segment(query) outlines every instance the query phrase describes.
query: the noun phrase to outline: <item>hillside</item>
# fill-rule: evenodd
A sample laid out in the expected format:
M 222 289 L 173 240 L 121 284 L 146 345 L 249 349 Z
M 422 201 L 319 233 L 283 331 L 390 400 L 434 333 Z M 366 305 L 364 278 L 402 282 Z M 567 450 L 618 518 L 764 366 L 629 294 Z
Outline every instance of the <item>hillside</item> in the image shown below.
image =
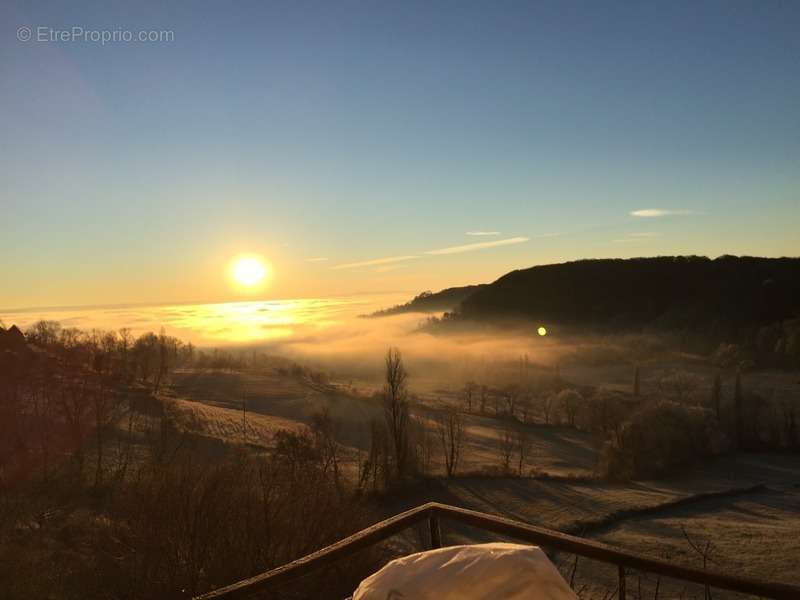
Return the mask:
M 450 311 L 457 307 L 475 292 L 488 286 L 484 284 L 448 288 L 435 293 L 430 291 L 422 292 L 407 303 L 374 312 L 366 317 L 381 317 L 413 312 L 432 313 Z
M 465 298 L 458 310 L 458 319 L 485 320 L 519 317 L 545 322 L 601 327 L 632 328 L 647 326 L 701 330 L 723 336 L 735 335 L 740 327 L 773 323 L 797 314 L 800 307 L 800 258 L 777 259 L 725 256 L 715 259 L 693 256 L 622 259 L 587 260 L 540 266 L 511 272 L 489 285 L 484 286 Z

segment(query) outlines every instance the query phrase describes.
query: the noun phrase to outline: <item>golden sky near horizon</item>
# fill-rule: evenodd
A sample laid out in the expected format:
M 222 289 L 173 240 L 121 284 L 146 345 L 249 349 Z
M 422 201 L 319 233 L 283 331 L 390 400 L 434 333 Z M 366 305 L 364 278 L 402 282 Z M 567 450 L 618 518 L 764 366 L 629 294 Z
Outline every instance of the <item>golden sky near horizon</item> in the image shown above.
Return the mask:
M 367 292 L 417 292 L 491 281 L 516 268 L 586 258 L 685 255 L 800 256 L 800 135 L 798 4 L 718 8 L 685 4 L 625 6 L 626 18 L 608 18 L 606 6 L 565 12 L 559 4 L 522 3 L 499 11 L 475 5 L 455 11 L 446 5 L 302 3 L 199 7 L 145 2 L 125 11 L 112 4 L 10 2 L 0 3 L 0 19 L 12 31 L 60 22 L 90 28 L 169 29 L 169 41 L 132 44 L 22 40 L 13 35 L 0 36 L 1 183 L 0 308 L 128 303 L 206 302 L 349 295 Z M 260 286 L 239 286 L 229 278 L 230 261 L 241 254 L 259 255 L 270 270 Z

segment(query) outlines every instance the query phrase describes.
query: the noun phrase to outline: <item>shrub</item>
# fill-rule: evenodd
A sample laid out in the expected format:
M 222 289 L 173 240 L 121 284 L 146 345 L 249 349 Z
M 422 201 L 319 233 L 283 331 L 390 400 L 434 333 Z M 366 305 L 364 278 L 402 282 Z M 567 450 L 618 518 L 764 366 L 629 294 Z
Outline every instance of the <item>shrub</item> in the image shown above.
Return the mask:
M 579 391 L 572 389 L 563 389 L 556 396 L 556 410 L 561 419 L 567 424 L 571 426 L 575 426 L 576 415 L 584 409 L 584 399 Z
M 620 434 L 604 445 L 600 460 L 601 475 L 614 480 L 623 480 L 638 477 L 654 477 L 659 476 L 681 465 L 692 463 L 698 459 L 720 453 L 728 447 L 727 441 L 719 429 L 716 421 L 709 410 L 668 401 L 662 401 L 646 405 L 636 411 L 622 428 Z
M 741 360 L 741 353 L 739 348 L 736 344 L 728 343 L 721 343 L 712 355 L 711 359 L 712 365 L 722 368 L 731 368 L 737 366 Z

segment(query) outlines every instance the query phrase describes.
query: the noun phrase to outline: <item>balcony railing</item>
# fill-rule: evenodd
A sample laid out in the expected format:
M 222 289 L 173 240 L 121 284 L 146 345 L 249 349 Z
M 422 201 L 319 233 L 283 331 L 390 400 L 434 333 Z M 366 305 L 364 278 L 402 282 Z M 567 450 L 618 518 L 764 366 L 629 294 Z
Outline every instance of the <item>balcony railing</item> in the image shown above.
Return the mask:
M 438 503 L 427 503 L 375 524 L 331 545 L 275 569 L 198 596 L 195 600 L 247 598 L 257 593 L 273 590 L 276 586 L 305 575 L 394 535 L 422 521 L 428 521 L 431 548 L 441 548 L 440 519 L 449 520 L 480 528 L 487 531 L 614 565 L 618 568 L 617 599 L 626 599 L 626 571 L 637 570 L 715 588 L 779 600 L 800 600 L 800 587 L 745 578 L 727 574 L 687 567 L 612 547 L 605 544 L 501 517 Z

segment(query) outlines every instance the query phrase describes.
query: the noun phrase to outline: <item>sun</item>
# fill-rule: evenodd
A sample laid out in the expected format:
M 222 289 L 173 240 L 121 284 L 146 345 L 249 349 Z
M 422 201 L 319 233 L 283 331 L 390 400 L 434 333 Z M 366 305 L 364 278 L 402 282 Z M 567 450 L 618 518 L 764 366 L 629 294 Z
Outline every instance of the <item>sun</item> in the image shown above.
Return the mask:
M 547 330 L 544 326 L 540 326 L 537 331 L 540 337 L 541 335 L 542 337 L 547 335 Z
M 258 256 L 249 254 L 235 257 L 230 264 L 229 271 L 229 275 L 232 281 L 239 287 L 246 290 L 254 290 L 260 288 L 265 282 L 269 274 L 269 269 L 265 261 Z

